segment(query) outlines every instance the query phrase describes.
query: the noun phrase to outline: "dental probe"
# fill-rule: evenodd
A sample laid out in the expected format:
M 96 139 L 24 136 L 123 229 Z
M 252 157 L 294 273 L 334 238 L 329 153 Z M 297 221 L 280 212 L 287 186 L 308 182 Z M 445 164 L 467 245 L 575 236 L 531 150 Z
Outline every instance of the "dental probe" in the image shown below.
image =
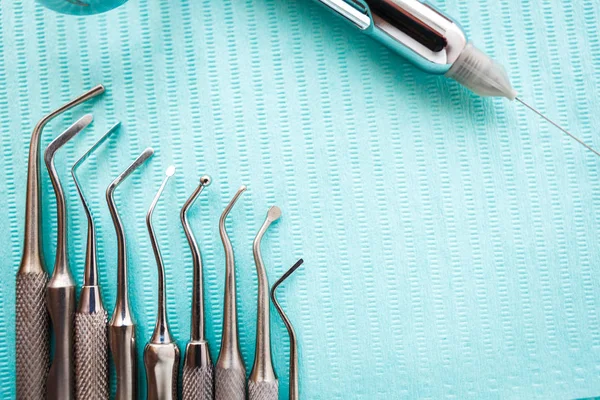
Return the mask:
M 182 378 L 183 400 L 213 400 L 214 368 L 210 355 L 208 343 L 205 334 L 205 317 L 202 261 L 200 249 L 188 221 L 187 213 L 205 187 L 210 185 L 211 179 L 207 174 L 200 178 L 199 184 L 181 209 L 180 218 L 192 253 L 194 270 L 193 277 L 191 330 L 190 339 L 186 347 Z
M 221 215 L 219 222 L 219 230 L 225 253 L 226 273 L 223 319 L 223 325 L 220 351 L 215 368 L 215 400 L 246 400 L 246 371 L 239 345 L 238 326 L 236 300 L 235 265 L 233 248 L 225 227 L 225 221 L 229 213 L 239 198 L 246 190 L 246 186 L 242 185 L 231 200 Z
M 57 239 L 55 259 L 53 274 L 47 285 L 46 294 L 46 302 L 51 319 L 54 336 L 54 355 L 47 380 L 47 400 L 67 400 L 74 399 L 75 394 L 74 363 L 74 323 L 76 296 L 75 291 L 75 283 L 69 267 L 67 238 L 68 238 L 66 201 L 61 183 L 54 164 L 55 153 L 92 122 L 93 118 L 91 114 L 87 114 L 70 127 L 50 143 L 44 153 L 44 159 L 56 197 L 57 219 Z
M 77 170 L 99 146 L 103 144 L 113 133 L 118 131 L 121 122 L 117 122 L 71 167 L 71 174 L 85 212 L 87 220 L 87 235 L 86 254 L 83 285 L 81 291 L 78 306 L 75 315 L 75 383 L 77 400 L 109 400 L 108 372 L 108 359 L 107 312 L 103 304 L 98 277 L 96 231 L 94 222 L 89 205 L 77 176 Z
M 427 73 L 442 75 L 453 79 L 480 96 L 504 97 L 512 101 L 516 100 L 595 154 L 600 156 L 599 152 L 530 105 L 520 97 L 512 86 L 504 68 L 468 41 L 466 35 L 458 23 L 429 4 L 419 0 L 316 0 L 354 25 L 360 30 L 388 47 Z
M 150 341 L 146 345 L 144 351 L 144 361 L 147 378 L 147 400 L 177 400 L 177 393 L 178 371 L 180 356 L 180 351 L 171 334 L 168 323 L 165 282 L 165 272 L 163 260 L 153 226 L 152 218 L 154 210 L 169 179 L 175 172 L 175 166 L 169 166 L 166 171 L 164 178 L 148 210 L 146 217 L 146 223 L 158 270 L 158 302 L 156 324 Z
M 253 367 L 248 380 L 248 400 L 277 400 L 279 396 L 279 383 L 272 364 L 270 333 L 270 319 L 269 286 L 268 279 L 261 253 L 261 242 L 264 235 L 272 223 L 278 220 L 281 216 L 281 209 L 276 206 L 272 206 L 268 211 L 266 219 L 257 234 L 253 243 L 253 252 L 258 278 L 257 313 L 256 338 L 255 357 Z
M 37 400 L 45 399 L 46 391 L 46 379 L 49 367 L 49 320 L 45 302 L 46 284 L 48 279 L 42 249 L 42 213 L 40 189 L 40 145 L 42 132 L 47 123 L 64 112 L 82 103 L 103 93 L 105 89 L 102 85 L 98 85 L 43 117 L 36 125 L 32 133 L 30 142 L 27 177 L 23 255 L 16 278 L 15 321 L 16 367 L 16 395 L 19 400 Z
M 126 239 L 123 227 L 114 199 L 114 191 L 122 182 L 149 159 L 154 153 L 153 148 L 146 148 L 129 167 L 110 183 L 106 191 L 106 199 L 114 226 L 117 238 L 117 296 L 114 310 L 109 325 L 109 344 L 114 362 L 117 382 L 116 387 L 116 400 L 128 400 L 137 398 L 137 363 L 136 340 L 136 324 L 129 304 L 128 275 Z
M 289 400 L 299 400 L 298 369 L 298 360 L 297 337 L 291 322 L 283 310 L 276 296 L 276 291 L 279 286 L 294 272 L 304 263 L 303 259 L 299 259 L 296 263 L 277 280 L 271 289 L 271 299 L 274 305 L 285 325 L 290 339 L 290 350 L 289 373 Z

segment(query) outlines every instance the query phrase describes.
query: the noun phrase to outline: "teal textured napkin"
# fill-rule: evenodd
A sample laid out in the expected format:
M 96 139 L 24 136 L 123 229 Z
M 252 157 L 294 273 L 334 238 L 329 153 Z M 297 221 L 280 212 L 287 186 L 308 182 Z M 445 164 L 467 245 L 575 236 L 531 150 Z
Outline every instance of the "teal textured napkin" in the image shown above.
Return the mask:
M 56 14 L 29 0 L 0 2 L 0 123 L 3 142 L 0 157 L 0 280 L 0 398 L 14 397 L 14 281 L 22 246 L 27 150 L 34 123 L 44 114 L 99 82 L 109 89 L 101 100 L 82 106 L 50 124 L 43 135 L 43 146 L 84 112 L 94 112 L 95 123 L 57 155 L 57 164 L 68 198 L 71 267 L 78 283 L 82 282 L 86 221 L 67 169 L 116 120 L 124 122 L 121 132 L 80 171 L 98 225 L 101 283 L 108 312 L 114 307 L 116 275 L 116 239 L 104 198 L 105 186 L 148 145 L 157 151 L 152 161 L 117 191 L 128 241 L 133 308 L 138 322 L 139 355 L 152 332 L 156 310 L 156 267 L 143 217 L 168 165 L 175 164 L 177 172 L 155 212 L 156 229 L 167 271 L 168 309 L 172 330 L 182 349 L 189 337 L 192 261 L 177 212 L 204 173 L 214 178 L 190 217 L 204 256 L 208 336 L 214 361 L 219 351 L 225 260 L 217 228 L 219 214 L 241 183 L 250 187 L 228 220 L 237 266 L 241 348 L 249 372 L 253 363 L 257 285 L 251 243 L 271 204 L 282 207 L 283 217 L 264 238 L 263 256 L 271 283 L 301 256 L 306 264 L 282 287 L 281 300 L 296 328 L 300 344 L 300 387 L 302 399 L 495 399 L 561 399 L 600 396 L 600 173 L 599 159 L 515 103 L 477 98 L 448 80 L 425 75 L 309 0 L 132 0 L 110 13 L 80 18 Z M 600 43 L 598 36 L 600 9 L 596 1 L 544 0 L 447 0 L 434 3 L 460 21 L 477 45 L 505 64 L 520 95 L 599 148 Z M 287 334 L 273 308 L 272 339 L 274 365 L 280 378 L 281 400 L 287 397 Z M 54 195 L 44 170 L 43 193 L 46 263 L 52 267 L 56 240 Z

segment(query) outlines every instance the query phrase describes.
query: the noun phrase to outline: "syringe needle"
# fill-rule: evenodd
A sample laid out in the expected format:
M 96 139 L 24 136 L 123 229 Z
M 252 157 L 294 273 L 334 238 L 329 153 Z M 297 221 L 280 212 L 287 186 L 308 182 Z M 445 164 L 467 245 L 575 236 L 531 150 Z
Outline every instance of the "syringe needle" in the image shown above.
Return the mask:
M 600 157 L 600 152 L 597 151 L 581 139 L 577 137 L 568 131 L 560 125 L 552 120 L 542 113 L 518 97 L 515 97 L 515 99 L 522 104 L 554 126 L 574 140 L 576 141 L 596 155 Z

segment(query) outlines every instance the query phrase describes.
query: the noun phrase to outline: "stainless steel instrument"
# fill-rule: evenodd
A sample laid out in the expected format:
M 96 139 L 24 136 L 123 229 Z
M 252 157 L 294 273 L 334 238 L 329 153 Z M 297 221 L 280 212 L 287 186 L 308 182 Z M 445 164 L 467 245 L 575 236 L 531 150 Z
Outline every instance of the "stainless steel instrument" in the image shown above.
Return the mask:
M 303 259 L 300 259 L 286 272 L 275 282 L 271 289 L 271 298 L 273 303 L 284 323 L 288 332 L 290 339 L 290 350 L 289 373 L 289 400 L 299 400 L 298 375 L 298 363 L 297 340 L 296 335 L 291 322 L 284 312 L 276 297 L 276 289 L 295 271 L 304 263 Z
M 323 5 L 336 14 L 340 15 L 360 30 L 394 51 L 427 73 L 442 75 L 455 80 L 462 85 L 480 96 L 495 96 L 517 101 L 599 157 L 599 152 L 575 135 L 518 96 L 503 66 L 469 42 L 465 33 L 459 23 L 423 0 L 317 0 Z
M 99 286 L 97 262 L 96 230 L 92 214 L 77 175 L 77 170 L 99 146 L 107 140 L 112 133 L 117 132 L 121 123 L 117 123 L 106 132 L 71 168 L 71 174 L 74 181 L 87 218 L 87 234 L 86 257 L 83 284 L 75 317 L 75 359 L 76 399 L 81 400 L 108 400 L 109 396 L 108 373 L 108 361 L 107 312 L 104 307 Z
M 248 382 L 248 390 L 249 400 L 277 400 L 279 396 L 278 384 L 278 380 L 272 364 L 270 336 L 270 320 L 269 287 L 268 279 L 265 267 L 262 258 L 260 245 L 264 235 L 272 223 L 278 220 L 281 215 L 281 211 L 279 207 L 273 205 L 268 211 L 266 219 L 257 234 L 253 244 L 253 252 L 258 278 L 257 315 L 256 338 L 256 343 L 254 364 Z
M 54 336 L 54 356 L 47 380 L 47 399 L 67 400 L 73 399 L 75 394 L 73 340 L 74 336 L 75 292 L 75 284 L 69 267 L 67 237 L 67 214 L 66 201 L 57 171 L 54 165 L 54 158 L 57 151 L 92 122 L 93 118 L 91 114 L 87 114 L 75 123 L 50 143 L 44 154 L 44 159 L 56 197 L 57 215 L 57 242 L 54 268 L 52 276 L 47 285 L 46 296 L 46 301 L 51 319 Z
M 22 260 L 16 278 L 16 301 L 15 326 L 16 348 L 16 395 L 18 400 L 33 400 L 44 399 L 46 394 L 46 382 L 49 366 L 49 333 L 48 314 L 45 303 L 46 285 L 48 278 L 42 248 L 42 233 L 41 226 L 42 214 L 40 188 L 40 176 L 39 155 L 42 131 L 48 122 L 64 112 L 104 92 L 104 86 L 98 85 L 43 117 L 36 125 L 32 133 L 30 144 L 27 178 L 24 241 Z
M 106 198 L 117 236 L 118 254 L 117 297 L 115 307 L 109 325 L 109 343 L 116 370 L 117 385 L 116 400 L 122 400 L 137 399 L 137 365 L 136 342 L 136 325 L 130 308 L 128 287 L 126 241 L 123 228 L 114 199 L 114 192 L 118 185 L 153 155 L 154 151 L 147 147 L 133 163 L 110 184 L 106 191 Z
M 322 4 L 354 25 L 360 30 L 387 46 L 424 71 L 433 74 L 444 74 L 483 96 L 504 96 L 512 100 L 517 96 L 503 68 L 469 43 L 465 34 L 459 24 L 426 2 L 419 0 L 317 0 Z
M 183 371 L 183 400 L 213 400 L 214 369 L 210 355 L 208 343 L 205 336 L 205 320 L 204 305 L 202 259 L 200 250 L 187 218 L 187 213 L 205 187 L 210 186 L 211 178 L 206 174 L 200 178 L 200 183 L 185 203 L 181 210 L 180 217 L 192 254 L 194 271 L 192 295 L 192 312 L 191 337 L 186 348 Z
M 239 345 L 236 300 L 235 267 L 233 249 L 225 227 L 225 219 L 241 195 L 246 190 L 246 186 L 241 186 L 221 215 L 219 223 L 220 236 L 225 250 L 226 272 L 222 336 L 220 352 L 215 369 L 215 400 L 244 400 L 246 396 L 246 371 Z
M 170 166 L 166 171 L 166 175 L 147 212 L 146 223 L 158 269 L 158 302 L 157 317 L 154 331 L 150 341 L 146 345 L 144 351 L 144 361 L 147 377 L 147 400 L 177 400 L 177 393 L 178 370 L 180 358 L 180 351 L 169 330 L 166 306 L 165 281 L 165 272 L 162 257 L 153 227 L 152 220 L 153 211 L 169 179 L 175 172 L 175 166 Z

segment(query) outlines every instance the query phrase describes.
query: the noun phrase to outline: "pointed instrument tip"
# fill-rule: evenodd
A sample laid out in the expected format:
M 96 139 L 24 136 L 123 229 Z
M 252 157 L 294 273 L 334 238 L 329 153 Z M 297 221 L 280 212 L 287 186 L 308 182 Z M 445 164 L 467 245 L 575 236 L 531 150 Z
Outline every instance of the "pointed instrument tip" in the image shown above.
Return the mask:
M 579 138 L 554 121 L 519 97 L 515 97 L 515 100 L 522 104 L 530 110 L 542 118 L 565 134 L 571 138 L 599 157 L 600 157 L 600 152 L 599 152 Z

